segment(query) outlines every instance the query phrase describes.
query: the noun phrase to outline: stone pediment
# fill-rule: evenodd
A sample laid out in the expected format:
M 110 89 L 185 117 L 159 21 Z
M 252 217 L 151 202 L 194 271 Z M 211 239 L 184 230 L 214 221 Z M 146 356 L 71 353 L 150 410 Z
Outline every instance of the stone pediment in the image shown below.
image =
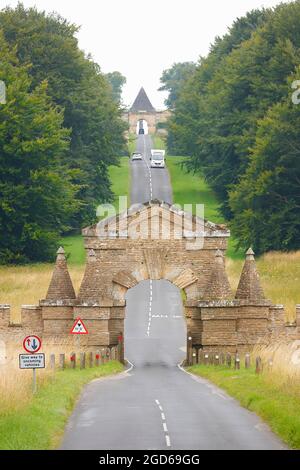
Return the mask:
M 185 212 L 174 205 L 173 206 L 161 201 L 155 200 L 144 204 L 137 204 L 133 205 L 126 211 L 116 216 L 106 218 L 95 224 L 89 227 L 84 228 L 82 232 L 85 237 L 94 237 L 106 239 L 120 238 L 139 239 L 174 239 L 204 237 L 230 237 L 230 232 L 225 225 L 219 224 L 215 224 L 204 219 L 193 215 L 189 212 Z

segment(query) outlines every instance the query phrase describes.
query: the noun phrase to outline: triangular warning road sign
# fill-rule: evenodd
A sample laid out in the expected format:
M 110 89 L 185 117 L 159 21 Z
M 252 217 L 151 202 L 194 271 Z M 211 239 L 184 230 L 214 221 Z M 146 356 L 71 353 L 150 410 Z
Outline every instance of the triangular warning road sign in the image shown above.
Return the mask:
M 77 318 L 70 332 L 72 334 L 79 334 L 77 335 L 84 334 L 88 334 L 88 331 L 83 322 L 80 318 Z

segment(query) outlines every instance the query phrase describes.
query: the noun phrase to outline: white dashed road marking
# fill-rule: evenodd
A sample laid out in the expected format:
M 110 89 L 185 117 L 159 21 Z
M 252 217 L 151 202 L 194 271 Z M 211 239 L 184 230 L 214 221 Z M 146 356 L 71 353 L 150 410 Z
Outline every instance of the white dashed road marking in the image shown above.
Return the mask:
M 150 200 L 154 199 L 153 198 L 153 192 L 152 179 L 151 168 L 147 160 L 146 155 L 146 147 L 145 136 L 143 140 L 144 146 L 144 153 L 143 157 L 144 161 L 145 162 L 148 169 L 149 175 L 150 194 Z
M 158 407 L 161 412 L 161 416 L 163 428 L 165 434 L 165 438 L 167 447 L 171 447 L 171 442 L 170 437 L 168 433 L 168 430 L 165 415 L 163 412 L 163 409 L 158 399 L 156 399 L 155 402 L 156 403 Z
M 150 290 L 149 307 L 148 324 L 147 331 L 147 335 L 149 338 L 150 334 L 151 325 L 152 315 L 152 293 L 153 289 L 152 280 L 150 280 Z

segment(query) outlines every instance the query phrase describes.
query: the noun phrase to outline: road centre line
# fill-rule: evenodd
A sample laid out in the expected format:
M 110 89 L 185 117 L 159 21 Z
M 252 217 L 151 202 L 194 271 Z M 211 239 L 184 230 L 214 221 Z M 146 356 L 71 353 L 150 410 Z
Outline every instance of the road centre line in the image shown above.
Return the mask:
M 150 200 L 154 199 L 153 198 L 153 194 L 152 179 L 151 168 L 148 163 L 146 156 L 146 150 L 145 135 L 144 137 L 144 152 L 143 159 L 146 164 L 146 165 L 148 169 L 149 175 L 150 193 Z
M 163 411 L 163 409 L 158 399 L 156 399 L 155 402 L 159 408 L 161 412 L 161 416 L 162 420 L 163 428 L 165 434 L 165 438 L 167 447 L 171 447 L 171 442 L 170 437 L 168 433 L 168 429 L 166 421 L 165 414 L 161 411 Z
M 147 331 L 147 335 L 148 337 L 150 336 L 150 332 L 152 316 L 152 279 L 150 279 L 150 291 L 149 306 L 148 323 Z

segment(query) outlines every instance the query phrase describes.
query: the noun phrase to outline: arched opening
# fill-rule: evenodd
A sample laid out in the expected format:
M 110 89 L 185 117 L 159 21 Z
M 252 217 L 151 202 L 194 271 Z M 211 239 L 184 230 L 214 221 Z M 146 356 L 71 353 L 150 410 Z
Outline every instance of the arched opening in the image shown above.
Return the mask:
M 143 119 L 139 119 L 136 126 L 136 134 L 148 134 L 148 125 L 147 121 Z
M 152 366 L 159 365 L 170 366 L 175 366 L 185 358 L 186 354 L 186 323 L 183 306 L 181 291 L 177 286 L 166 280 L 144 280 L 128 290 L 126 294 L 126 306 L 124 332 L 125 357 L 136 366 Z

